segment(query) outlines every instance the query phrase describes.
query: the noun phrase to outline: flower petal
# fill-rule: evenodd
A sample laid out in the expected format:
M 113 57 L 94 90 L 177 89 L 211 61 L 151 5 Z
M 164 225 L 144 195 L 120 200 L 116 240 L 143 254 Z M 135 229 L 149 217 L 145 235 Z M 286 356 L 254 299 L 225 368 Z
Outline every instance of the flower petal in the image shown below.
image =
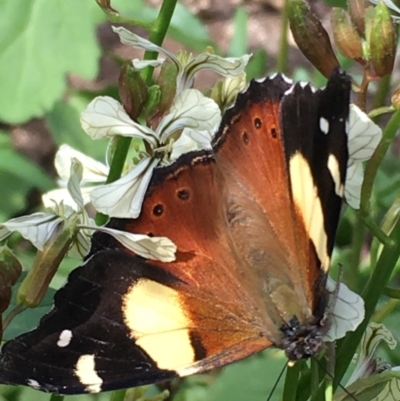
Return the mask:
M 81 124 L 86 133 L 94 139 L 111 138 L 116 135 L 128 136 L 141 138 L 145 140 L 155 148 L 157 145 L 157 141 L 154 136 L 154 132 L 149 128 L 141 125 L 132 121 L 120 103 L 111 97 L 105 96 L 103 97 L 97 97 L 90 102 L 86 109 L 81 114 Z
M 94 207 L 99 211 L 112 217 L 131 218 L 136 218 L 139 216 L 144 196 L 151 178 L 153 170 L 159 162 L 159 159 L 145 157 L 129 172 L 124 176 L 118 180 L 112 183 L 97 187 L 91 193 L 91 200 Z
M 44 245 L 51 236 L 56 228 L 63 220 L 62 218 L 53 214 L 40 212 L 25 216 L 11 219 L 4 223 L 0 224 L 0 241 L 4 239 L 13 232 L 15 231 L 19 232 L 22 236 L 33 244 L 38 250 L 43 250 Z
M 110 234 L 127 248 L 134 252 L 138 255 L 148 259 L 159 260 L 163 262 L 170 262 L 175 260 L 175 254 L 177 247 L 171 240 L 166 237 L 151 237 L 144 235 L 131 233 L 113 229 L 106 227 L 99 227 L 95 230 Z
M 351 103 L 350 108 L 349 124 L 348 133 L 349 165 L 356 161 L 362 161 L 367 160 L 371 157 L 382 137 L 382 129 L 377 125 L 360 109 L 355 105 Z
M 149 66 L 154 67 L 158 67 L 162 65 L 164 63 L 165 59 L 149 60 L 147 60 L 133 59 L 132 62 L 133 67 L 138 70 L 141 70 Z
M 361 162 L 356 162 L 347 168 L 345 187 L 345 198 L 348 205 L 355 209 L 359 209 L 360 205 L 361 188 L 364 176 L 364 171 L 363 166 Z
M 112 26 L 112 30 L 119 35 L 121 43 L 137 48 L 164 54 L 172 60 L 175 64 L 180 65 L 179 61 L 174 54 L 154 44 L 148 40 L 141 37 L 126 29 L 122 27 L 118 27 Z
M 349 331 L 354 331 L 364 319 L 364 301 L 360 296 L 352 291 L 344 284 L 340 282 L 339 286 L 339 290 L 337 298 L 334 302 L 331 318 L 331 326 L 328 332 L 324 337 L 324 341 L 333 341 L 342 338 Z M 327 288 L 332 294 L 335 290 L 337 283 L 329 277 L 327 283 Z
M 84 154 L 66 144 L 60 145 L 60 147 L 55 156 L 55 165 L 58 175 L 65 181 L 69 179 L 72 158 L 78 159 L 83 167 L 83 181 L 94 182 L 103 182 L 107 177 L 109 169 L 107 166 Z
M 222 84 L 221 97 L 224 106 L 228 106 L 234 102 L 237 96 L 240 91 L 244 90 L 247 84 L 246 79 L 246 74 L 247 73 L 243 72 L 237 76 L 233 77 L 229 77 L 225 78 Z
M 243 71 L 252 55 L 244 55 L 241 57 L 230 57 L 224 58 L 217 55 L 206 52 L 200 54 L 185 65 L 183 70 L 178 73 L 177 80 L 177 94 L 184 90 L 192 87 L 195 73 L 202 69 L 209 69 L 227 77 L 234 77 L 240 75 Z
M 157 136 L 163 144 L 170 135 L 178 130 L 185 128 L 190 128 L 198 131 L 215 130 L 221 120 L 221 115 L 220 110 L 215 101 L 205 96 L 197 90 L 193 89 L 187 89 L 176 96 L 170 110 L 170 113 L 163 118 L 156 132 Z
M 202 69 L 210 69 L 224 76 L 231 77 L 236 77 L 242 73 L 252 55 L 250 54 L 246 54 L 240 57 L 221 57 L 215 54 L 205 52 L 200 54 L 189 62 L 185 67 L 185 72 L 191 75 Z
M 173 149 L 170 158 L 171 161 L 175 160 L 181 155 L 188 152 L 199 149 L 197 143 L 186 134 L 185 135 L 185 130 L 184 130 L 177 141 L 173 144 Z

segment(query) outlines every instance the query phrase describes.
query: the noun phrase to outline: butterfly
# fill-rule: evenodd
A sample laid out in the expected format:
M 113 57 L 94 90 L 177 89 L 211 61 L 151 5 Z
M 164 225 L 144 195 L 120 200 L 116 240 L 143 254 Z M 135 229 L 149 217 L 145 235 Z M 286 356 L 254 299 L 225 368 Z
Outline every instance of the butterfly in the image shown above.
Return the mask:
M 233 107 L 226 111 L 212 143 L 212 150 L 195 151 L 182 155 L 176 162 L 155 170 L 138 219 L 112 219 L 107 226 L 130 232 L 169 237 L 177 246 L 176 260 L 169 263 L 139 257 L 106 234 L 94 233 L 90 254 L 83 264 L 71 273 L 66 284 L 55 295 L 53 309 L 42 318 L 37 328 L 4 344 L 0 358 L 0 382 L 28 385 L 37 389 L 63 394 L 73 394 L 104 391 L 141 385 L 202 372 L 234 362 L 271 346 L 281 348 L 292 361 L 311 357 L 323 349 L 323 337 L 331 326 L 326 283 L 342 202 L 348 157 L 347 126 L 351 81 L 343 71 L 335 70 L 324 89 L 316 90 L 308 84 L 293 83 L 280 74 L 251 82 L 247 90 L 239 95 Z

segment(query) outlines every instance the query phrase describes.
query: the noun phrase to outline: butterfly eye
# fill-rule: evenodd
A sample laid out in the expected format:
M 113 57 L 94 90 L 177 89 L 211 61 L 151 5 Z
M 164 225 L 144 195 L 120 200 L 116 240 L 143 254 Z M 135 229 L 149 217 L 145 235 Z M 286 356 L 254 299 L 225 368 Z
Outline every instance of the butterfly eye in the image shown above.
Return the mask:
M 277 132 L 275 127 L 271 128 L 271 134 L 273 138 L 276 138 L 277 136 Z
M 164 210 L 164 209 L 163 205 L 159 204 L 157 204 L 153 209 L 153 214 L 156 216 L 161 216 L 163 214 Z
M 261 120 L 259 118 L 255 118 L 254 121 L 254 125 L 256 129 L 257 129 L 261 128 L 262 124 Z
M 249 142 L 249 136 L 247 132 L 245 130 L 242 134 L 242 139 L 245 144 L 248 144 Z
M 182 200 L 188 200 L 190 197 L 190 192 L 188 190 L 184 189 L 178 191 L 178 198 Z

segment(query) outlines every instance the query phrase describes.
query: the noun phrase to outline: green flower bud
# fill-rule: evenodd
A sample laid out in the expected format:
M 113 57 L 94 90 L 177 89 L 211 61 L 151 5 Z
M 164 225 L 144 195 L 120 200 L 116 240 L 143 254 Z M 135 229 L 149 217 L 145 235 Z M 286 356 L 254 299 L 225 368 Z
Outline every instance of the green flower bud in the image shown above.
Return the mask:
M 334 69 L 340 65 L 333 51 L 329 37 L 326 31 L 323 27 L 321 23 L 317 18 L 310 10 L 307 4 L 302 0 L 290 0 L 288 9 L 289 13 L 290 28 L 296 43 L 303 54 L 325 77 L 329 77 Z
M 17 296 L 18 303 L 30 307 L 35 307 L 40 304 L 45 294 L 52 279 L 75 237 L 76 233 L 76 220 L 64 221 L 54 232 L 51 238 L 46 243 L 43 250 L 37 252 L 32 267 L 18 289 Z
M 148 89 L 143 79 L 138 71 L 134 69 L 130 61 L 126 61 L 122 66 L 119 78 L 119 93 L 121 101 L 127 114 L 134 120 L 138 118 L 142 112 L 148 97 Z
M 384 2 L 380 1 L 376 6 L 374 15 L 370 22 L 369 44 L 371 61 L 376 74 L 381 77 L 391 73 L 393 69 L 396 53 L 396 36 L 394 24 L 388 8 L 387 7 Z

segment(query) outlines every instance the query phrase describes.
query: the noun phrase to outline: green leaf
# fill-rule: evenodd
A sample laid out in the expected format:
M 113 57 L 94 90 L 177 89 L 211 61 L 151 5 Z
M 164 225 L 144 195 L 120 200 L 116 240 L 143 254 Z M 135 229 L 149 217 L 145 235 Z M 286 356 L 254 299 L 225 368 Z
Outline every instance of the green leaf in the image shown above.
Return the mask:
M 8 195 L 0 205 L 0 221 L 5 221 L 15 214 L 23 210 L 26 206 L 27 197 L 33 189 L 38 189 L 42 192 L 49 190 L 55 186 L 50 177 L 37 165 L 16 151 L 13 147 L 10 136 L 3 132 L 0 132 L 0 188 Z
M 260 49 L 254 53 L 246 67 L 246 76 L 248 81 L 254 78 L 259 78 L 265 75 L 267 63 L 267 54 L 265 50 L 264 49 Z
M 0 96 L 0 119 L 12 123 L 18 123 L 23 122 L 35 116 L 40 116 L 52 107 L 55 101 L 61 97 L 66 87 L 66 73 L 74 73 L 91 80 L 97 75 L 100 50 L 96 38 L 96 24 L 102 17 L 101 11 L 93 1 L 71 0 L 66 1 L 43 0 L 28 1 L 24 0 L 2 0 L 0 20 L 0 78 L 2 76 Z
M 247 32 L 248 24 L 248 17 L 246 12 L 243 7 L 239 7 L 236 12 L 233 21 L 233 27 L 234 33 L 229 47 L 228 54 L 230 56 L 239 57 L 247 53 L 248 43 L 248 30 Z

